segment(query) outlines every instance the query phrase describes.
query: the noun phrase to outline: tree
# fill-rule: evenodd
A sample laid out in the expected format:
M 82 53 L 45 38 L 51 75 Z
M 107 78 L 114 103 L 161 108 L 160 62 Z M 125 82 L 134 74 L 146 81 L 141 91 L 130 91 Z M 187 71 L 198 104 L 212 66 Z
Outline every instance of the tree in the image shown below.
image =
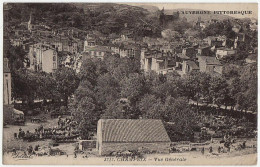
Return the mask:
M 237 77 L 231 80 L 231 84 L 228 85 L 229 92 L 229 96 L 231 98 L 225 103 L 228 103 L 229 107 L 230 105 L 232 109 L 234 108 L 237 103 L 238 99 L 240 95 L 239 93 L 241 92 L 241 85 L 242 87 L 240 79 Z
M 189 99 L 195 100 L 197 102 L 197 106 L 198 106 L 199 100 L 202 98 L 208 101 L 208 104 L 211 100 L 211 99 L 209 95 L 210 79 L 211 78 L 209 74 L 205 73 L 197 72 L 192 72 L 185 76 L 184 81 L 185 88 L 184 91 L 186 96 Z
M 141 97 L 144 93 L 145 83 L 144 76 L 141 74 L 135 73 L 133 73 L 128 76 L 130 77 L 126 77 L 122 79 L 120 83 L 121 89 L 121 97 L 123 98 L 127 98 L 131 103 L 131 104 L 135 105 L 136 103 Z
M 169 135 L 171 139 L 175 141 L 184 140 L 192 140 L 193 138 L 193 133 L 192 126 L 195 125 L 198 120 L 197 116 L 194 111 L 192 111 L 188 104 L 187 106 L 188 100 L 185 98 L 174 98 L 170 96 L 168 96 L 163 107 L 163 115 L 164 121 L 168 122 L 171 124 L 166 123 L 166 128 Z
M 160 99 L 157 99 L 154 101 L 153 97 L 146 96 L 144 99 L 142 99 L 139 105 L 140 105 L 140 109 L 142 109 L 144 113 L 142 114 L 144 118 L 149 119 L 162 119 L 163 117 L 163 104 Z M 146 106 L 149 99 L 153 100 L 151 104 L 147 106 Z
M 6 57 L 8 58 L 9 62 L 9 66 L 12 73 L 13 73 L 18 70 L 24 67 L 25 56 L 26 54 L 24 50 L 20 47 L 9 46 L 9 50 L 7 47 L 8 47 L 7 45 L 5 50 L 7 50 L 6 53 Z
M 238 103 L 237 103 L 240 109 L 243 110 L 243 109 L 247 111 L 249 109 L 256 112 L 257 110 L 257 65 L 255 64 L 251 64 L 253 65 L 244 66 L 246 67 L 242 70 L 240 79 L 241 87 L 241 91 L 238 97 Z
M 145 94 L 147 95 L 144 95 L 142 99 L 140 101 L 138 105 L 138 107 L 140 111 L 140 112 L 142 115 L 146 115 L 153 106 L 157 101 L 156 97 L 155 96 L 150 94 Z
M 209 92 L 213 100 L 213 103 L 217 105 L 220 109 L 221 105 L 226 105 L 226 99 L 230 98 L 229 97 L 228 85 L 225 79 L 221 77 L 212 77 L 210 81 L 210 83 Z
M 137 119 L 138 117 L 138 112 L 137 114 L 135 109 L 134 111 L 128 99 L 124 98 L 121 98 L 116 100 L 110 104 L 109 105 L 105 111 L 105 112 L 102 116 L 102 118 L 117 119 Z
M 37 98 L 46 100 L 47 99 L 59 99 L 59 92 L 57 90 L 57 85 L 55 80 L 54 77 L 47 73 L 43 72 L 39 73 L 36 73 L 35 75 L 36 79 L 36 83 L 34 84 L 38 85 L 36 93 L 37 94 Z
M 37 75 L 34 73 L 29 71 L 25 71 L 19 70 L 12 74 L 12 94 L 13 98 L 17 99 L 21 99 L 24 103 L 26 100 L 29 105 L 33 103 L 33 101 L 37 96 L 37 92 L 38 87 L 37 82 Z
M 75 109 L 73 113 L 74 119 L 78 122 L 79 126 L 80 135 L 82 139 L 89 139 L 91 132 L 93 132 L 95 129 L 97 125 L 97 120 L 99 119 L 100 115 L 96 108 L 96 106 L 94 100 L 91 98 L 86 96 L 82 98 L 81 99 L 78 103 L 78 105 Z
M 73 99 L 69 104 L 69 108 L 73 115 L 73 118 L 78 122 L 79 126 L 80 134 L 83 139 L 88 139 L 90 135 L 95 129 L 97 124 L 97 120 L 100 118 L 101 112 L 99 105 L 97 103 L 96 96 L 94 90 L 94 88 L 91 83 L 87 80 L 82 80 L 79 85 L 74 94 L 74 98 Z
M 97 92 L 96 94 L 98 101 L 99 104 L 102 105 L 107 106 L 113 102 L 117 99 L 119 99 L 120 95 L 120 87 L 118 81 L 109 73 L 105 73 L 107 74 L 101 75 L 99 76 L 97 80 L 97 84 L 96 88 Z
M 57 90 L 60 94 L 61 98 L 64 100 L 66 107 L 68 103 L 68 97 L 70 97 L 74 92 L 77 88 L 79 83 L 79 79 L 76 74 L 74 70 L 71 69 L 66 67 L 63 67 L 59 69 L 54 73 L 54 77 L 56 81 L 57 85 Z

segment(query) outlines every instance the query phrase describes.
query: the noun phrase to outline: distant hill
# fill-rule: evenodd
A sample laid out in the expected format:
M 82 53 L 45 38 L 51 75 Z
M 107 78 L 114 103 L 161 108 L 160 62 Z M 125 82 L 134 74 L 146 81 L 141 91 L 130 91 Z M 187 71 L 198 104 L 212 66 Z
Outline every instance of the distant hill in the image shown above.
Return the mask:
M 140 5 L 139 7 L 143 8 L 150 12 L 156 12 L 160 9 L 158 7 L 150 5 Z

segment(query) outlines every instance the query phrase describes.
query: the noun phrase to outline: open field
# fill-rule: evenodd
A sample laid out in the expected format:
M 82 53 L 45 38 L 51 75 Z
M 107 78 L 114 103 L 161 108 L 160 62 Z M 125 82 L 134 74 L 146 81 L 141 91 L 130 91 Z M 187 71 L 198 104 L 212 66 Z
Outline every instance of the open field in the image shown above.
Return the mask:
M 256 163 L 257 156 L 256 151 L 257 153 L 257 141 L 254 139 L 247 139 L 247 148 L 239 151 L 231 148 L 231 152 L 218 154 L 216 149 L 220 146 L 224 146 L 224 144 L 215 143 L 211 143 L 205 146 L 205 153 L 203 156 L 199 150 L 195 151 L 190 151 L 178 153 L 162 154 L 155 154 L 145 155 L 145 161 L 128 159 L 119 157 L 101 157 L 98 155 L 96 150 L 86 152 L 83 154 L 78 154 L 77 158 L 74 158 L 74 153 L 73 155 L 75 144 L 73 143 L 67 143 L 61 144 L 54 148 L 58 148 L 66 153 L 68 155 L 54 156 L 43 156 L 41 157 L 33 156 L 29 158 L 23 158 L 21 162 L 21 159 L 22 158 L 13 158 L 10 153 L 5 153 L 3 157 L 4 159 L 4 164 L 19 164 L 22 162 L 24 164 L 96 164 L 128 164 L 130 160 L 130 162 L 134 164 L 140 164 L 144 165 L 149 164 L 155 164 L 162 165 L 162 163 L 169 165 L 196 165 L 211 164 L 226 165 L 231 163 L 235 163 L 238 165 L 251 165 Z M 20 126 L 8 125 L 4 130 L 4 136 L 3 141 L 4 147 L 4 151 L 9 151 L 14 148 L 24 150 L 30 145 L 34 147 L 34 146 L 39 144 L 42 147 L 48 147 L 52 140 L 46 140 L 30 142 L 24 142 L 20 139 L 14 139 L 14 133 L 18 131 L 20 127 L 25 131 L 29 130 L 31 133 L 36 128 L 40 126 L 41 124 L 37 123 L 26 122 L 25 126 Z M 43 125 L 45 128 L 57 126 L 58 119 L 50 119 L 41 125 Z M 237 139 L 237 143 L 233 144 L 233 148 L 235 148 L 238 144 L 242 143 L 245 139 Z M 213 149 L 213 153 L 209 153 L 209 149 L 210 145 Z M 83 158 L 84 155 L 88 155 L 88 158 Z M 254 145 L 254 148 L 250 147 Z
M 137 164 L 142 165 L 146 165 L 150 164 L 157 165 L 206 165 L 214 164 L 219 165 L 252 165 L 256 164 L 257 160 L 257 154 L 248 152 L 243 155 L 236 156 L 234 155 L 229 155 L 215 156 L 208 154 L 206 154 L 203 156 L 197 152 L 189 152 L 185 153 L 175 153 L 160 155 L 155 155 L 157 154 L 146 156 L 146 159 L 140 160 L 136 160 L 132 161 L 128 159 L 119 158 L 101 157 L 95 156 L 87 158 L 83 158 L 79 155 L 76 159 L 72 156 L 67 157 L 63 156 L 58 157 L 56 156 L 34 157 L 30 159 L 23 159 L 22 161 L 18 159 L 14 159 L 9 155 L 4 155 L 4 164 L 24 164 L 22 165 L 31 164 L 55 164 L 60 165 L 64 164 L 69 165 L 100 165 L 104 164 L 109 165 L 124 165 L 128 164 L 137 165 Z

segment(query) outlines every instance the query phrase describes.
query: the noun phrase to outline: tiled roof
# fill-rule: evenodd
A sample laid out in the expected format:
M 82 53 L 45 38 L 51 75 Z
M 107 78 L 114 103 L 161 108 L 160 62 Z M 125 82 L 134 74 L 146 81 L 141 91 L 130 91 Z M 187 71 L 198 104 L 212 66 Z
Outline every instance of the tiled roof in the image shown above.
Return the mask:
M 200 69 L 195 62 L 189 60 L 188 59 L 187 64 L 189 64 L 190 68 L 191 66 L 193 70 L 199 70 Z
M 106 52 L 113 52 L 111 50 L 103 46 L 93 46 L 95 47 L 90 47 L 86 48 L 86 51 L 93 51 Z
M 234 49 L 227 48 L 223 47 L 216 49 L 219 50 L 230 51 L 234 51 Z
M 214 65 L 221 65 L 220 61 L 215 58 L 216 57 L 204 56 L 199 56 L 197 57 L 201 57 L 202 60 L 206 62 L 206 64 L 211 65 L 209 64 Z
M 151 119 L 100 119 L 101 123 L 102 137 L 102 141 L 105 142 L 170 142 L 170 139 L 167 133 L 161 120 Z
M 189 59 L 191 58 L 181 53 L 179 53 L 176 55 L 182 59 Z

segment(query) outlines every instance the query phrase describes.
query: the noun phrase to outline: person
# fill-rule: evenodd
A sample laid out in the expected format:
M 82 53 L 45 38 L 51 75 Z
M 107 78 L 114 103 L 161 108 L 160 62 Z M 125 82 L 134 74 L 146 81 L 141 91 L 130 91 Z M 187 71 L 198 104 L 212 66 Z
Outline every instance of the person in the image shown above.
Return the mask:
M 43 126 L 42 123 L 38 129 L 39 132 L 43 131 Z
M 230 152 L 230 147 L 231 146 L 227 147 L 227 152 Z
M 39 134 L 39 138 L 42 139 L 43 138 L 43 134 L 42 130 Z
M 204 155 L 204 150 L 205 152 L 204 146 L 201 151 L 202 155 Z
M 78 151 L 79 149 L 79 143 L 77 143 L 75 147 L 74 151 Z
M 243 149 L 246 148 L 246 141 L 244 141 L 242 147 Z
M 39 149 L 39 145 L 36 145 L 34 149 L 34 151 L 38 151 Z
M 23 138 L 25 134 L 24 131 L 20 131 L 18 135 L 18 137 L 19 139 Z
M 221 151 L 221 147 L 219 145 L 218 149 L 218 153 L 222 152 Z
M 17 139 L 17 133 L 14 133 L 14 138 Z
M 20 133 L 22 130 L 20 126 L 19 131 Z
M 12 150 L 13 155 L 14 154 L 16 154 L 16 149 L 14 147 Z
M 29 146 L 28 146 L 27 150 L 28 154 L 32 154 L 33 149 L 31 145 Z
M 209 153 L 212 153 L 213 151 L 213 149 L 211 145 L 209 148 Z

